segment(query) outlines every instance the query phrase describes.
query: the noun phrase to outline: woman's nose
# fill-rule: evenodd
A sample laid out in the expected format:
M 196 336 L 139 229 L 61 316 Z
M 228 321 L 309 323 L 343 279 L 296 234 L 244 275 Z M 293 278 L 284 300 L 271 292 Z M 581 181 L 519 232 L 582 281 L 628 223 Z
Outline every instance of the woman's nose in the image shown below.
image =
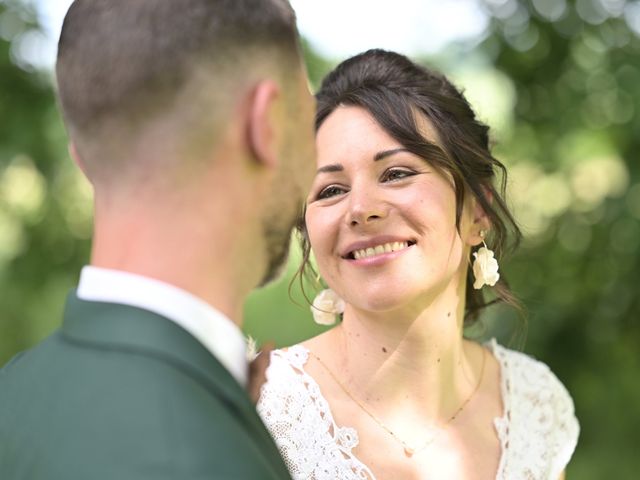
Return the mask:
M 349 194 L 349 210 L 347 216 L 347 220 L 350 226 L 363 226 L 382 219 L 387 216 L 387 210 L 383 201 L 372 189 L 360 188 L 353 187 Z

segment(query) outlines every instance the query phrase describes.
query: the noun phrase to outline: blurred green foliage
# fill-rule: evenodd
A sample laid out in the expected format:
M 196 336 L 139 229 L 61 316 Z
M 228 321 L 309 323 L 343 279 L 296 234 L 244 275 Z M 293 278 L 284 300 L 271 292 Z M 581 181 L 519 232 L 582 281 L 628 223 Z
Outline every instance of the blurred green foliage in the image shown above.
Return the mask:
M 526 351 L 544 360 L 572 392 L 582 429 L 579 447 L 569 467 L 568 479 L 636 478 L 640 463 L 637 453 L 640 442 L 640 304 L 640 2 L 620 0 L 485 0 L 483 5 L 491 20 L 486 36 L 477 43 L 455 45 L 425 61 L 442 69 L 459 83 L 495 131 L 496 155 L 507 164 L 511 173 L 510 200 L 527 238 L 519 251 L 503 268 L 515 291 L 522 297 L 530 312 Z M 91 223 L 91 191 L 67 156 L 64 130 L 55 104 L 50 75 L 33 69 L 22 55 L 38 25 L 35 13 L 17 0 L 0 0 L 0 363 L 45 337 L 58 325 L 66 293 L 75 285 L 80 268 L 89 258 Z M 321 331 L 311 322 L 308 305 L 296 287 L 288 298 L 288 284 L 300 254 L 294 249 L 286 277 L 281 282 L 255 293 L 246 304 L 246 330 L 260 341 L 274 339 L 280 345 L 293 343 Z M 499 307 L 487 315 L 488 333 L 507 339 L 515 315 Z M 304 44 L 312 83 L 314 87 L 335 62 L 324 59 Z
M 76 169 L 67 158 L 65 135 L 56 106 L 49 74 L 33 71 L 19 56 L 19 49 L 29 42 L 29 35 L 37 28 L 35 12 L 19 3 L 5 0 L 0 2 L 0 360 L 3 364 L 14 353 L 31 345 L 59 325 L 62 304 L 69 289 L 77 281 L 78 269 L 88 258 L 90 228 L 83 229 L 74 222 L 77 208 L 91 209 L 91 204 L 82 199 L 82 207 L 76 207 L 78 185 Z
M 523 174 L 517 189 L 512 189 L 515 206 L 526 232 L 528 220 L 534 226 L 532 234 L 507 269 L 514 287 L 524 299 L 531 312 L 527 350 L 545 360 L 562 380 L 574 397 L 582 431 L 579 447 L 569 469 L 569 478 L 592 479 L 608 477 L 623 479 L 637 478 L 640 465 L 637 455 L 640 437 L 640 221 L 640 2 L 602 0 L 550 1 L 491 1 L 486 2 L 493 19 L 490 34 L 479 48 L 491 58 L 493 66 L 511 79 L 516 95 L 513 129 L 502 139 L 497 153 Z

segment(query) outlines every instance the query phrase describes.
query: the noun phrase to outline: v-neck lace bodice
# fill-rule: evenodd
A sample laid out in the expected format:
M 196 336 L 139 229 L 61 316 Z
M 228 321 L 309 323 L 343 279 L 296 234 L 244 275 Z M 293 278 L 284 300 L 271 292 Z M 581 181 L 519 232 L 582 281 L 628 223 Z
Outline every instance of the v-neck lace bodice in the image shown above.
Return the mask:
M 579 432 L 579 426 L 574 414 L 573 402 L 568 392 L 546 365 L 522 353 L 506 349 L 493 340 L 486 344 L 500 364 L 503 416 L 493 419 L 502 450 L 496 480 L 556 480 L 568 462 L 575 448 Z M 315 380 L 304 369 L 310 353 L 305 347 L 298 345 L 288 349 L 272 351 L 271 361 L 258 405 L 258 411 L 276 441 L 294 480 L 374 480 L 374 474 L 351 452 L 359 443 L 357 431 L 352 427 L 336 425 L 329 405 Z

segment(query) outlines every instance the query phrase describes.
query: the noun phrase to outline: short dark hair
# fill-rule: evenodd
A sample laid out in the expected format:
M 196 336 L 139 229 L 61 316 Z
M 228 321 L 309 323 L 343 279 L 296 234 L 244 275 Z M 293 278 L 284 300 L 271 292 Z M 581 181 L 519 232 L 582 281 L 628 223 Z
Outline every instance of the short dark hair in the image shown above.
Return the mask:
M 91 138 L 107 124 L 126 124 L 125 128 L 135 127 L 160 112 L 167 111 L 190 80 L 195 69 L 207 67 L 214 82 L 220 80 L 219 88 L 223 90 L 230 74 L 243 75 L 238 71 L 246 58 L 272 63 L 286 71 L 295 62 L 300 62 L 298 39 L 294 13 L 287 0 L 75 0 L 67 13 L 60 37 L 56 70 L 59 96 L 65 120 L 72 133 Z
M 521 233 L 504 200 L 507 179 L 505 166 L 491 154 L 487 126 L 480 122 L 462 93 L 443 75 L 413 62 L 405 56 L 392 52 L 374 49 L 355 56 L 341 63 L 325 77 L 317 94 L 316 131 L 339 105 L 359 106 L 367 110 L 384 130 L 411 152 L 423 158 L 436 168 L 449 173 L 453 179 L 456 196 L 456 224 L 459 228 L 465 195 L 469 193 L 475 197 L 490 219 L 492 227 L 488 241 L 498 257 L 519 244 Z M 519 303 L 510 290 L 502 273 L 495 290 L 497 299 L 486 301 L 481 290 L 474 290 L 472 270 L 468 270 L 465 318 L 467 326 L 475 321 L 481 309 L 496 301 L 504 301 L 520 309 Z M 427 140 L 421 132 L 416 114 L 425 116 L 437 130 L 441 145 Z M 301 278 L 309 267 L 310 246 L 303 217 L 299 223 L 303 252 L 303 264 L 300 270 Z M 493 186 L 497 171 L 502 173 L 500 187 Z

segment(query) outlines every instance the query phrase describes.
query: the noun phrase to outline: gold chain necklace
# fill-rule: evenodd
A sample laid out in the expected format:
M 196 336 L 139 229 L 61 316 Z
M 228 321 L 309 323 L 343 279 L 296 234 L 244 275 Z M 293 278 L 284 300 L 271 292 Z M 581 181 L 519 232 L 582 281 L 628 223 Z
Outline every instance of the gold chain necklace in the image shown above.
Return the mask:
M 403 440 L 392 430 L 388 427 L 377 417 L 357 398 L 353 395 L 331 370 L 314 352 L 310 351 L 311 355 L 318 361 L 351 400 L 357 405 L 376 423 L 389 434 L 395 440 L 402 445 L 404 452 L 407 457 L 411 457 L 426 448 L 435 440 L 437 433 L 432 435 L 425 441 L 416 447 L 413 447 Z M 462 411 L 478 390 L 482 382 L 484 374 L 486 359 L 486 352 L 482 347 L 483 357 L 479 379 L 474 389 L 455 412 L 439 429 L 441 430 L 454 420 Z

